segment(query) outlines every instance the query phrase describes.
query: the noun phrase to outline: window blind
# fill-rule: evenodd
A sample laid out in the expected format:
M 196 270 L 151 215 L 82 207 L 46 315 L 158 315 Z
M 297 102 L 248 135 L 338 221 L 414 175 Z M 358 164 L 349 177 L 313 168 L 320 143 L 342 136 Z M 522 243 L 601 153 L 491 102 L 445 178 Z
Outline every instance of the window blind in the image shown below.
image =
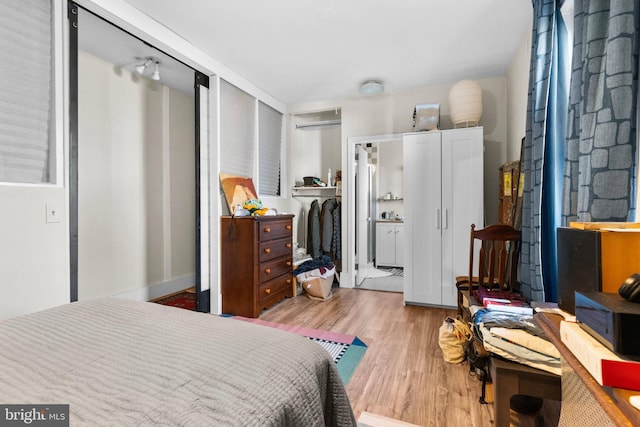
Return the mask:
M 52 115 L 53 71 L 52 2 L 44 0 L 20 0 L 22 1 L 0 2 L 0 79 L 0 182 L 27 183 L 38 183 L 49 182 L 50 123 Z
M 226 81 L 220 80 L 220 138 L 221 172 L 254 178 L 254 171 L 256 143 L 256 102 L 255 98 Z
M 258 193 L 261 195 L 276 196 L 280 196 L 280 186 L 281 158 L 283 115 L 266 104 L 259 102 L 258 114 L 259 124 L 259 184 Z

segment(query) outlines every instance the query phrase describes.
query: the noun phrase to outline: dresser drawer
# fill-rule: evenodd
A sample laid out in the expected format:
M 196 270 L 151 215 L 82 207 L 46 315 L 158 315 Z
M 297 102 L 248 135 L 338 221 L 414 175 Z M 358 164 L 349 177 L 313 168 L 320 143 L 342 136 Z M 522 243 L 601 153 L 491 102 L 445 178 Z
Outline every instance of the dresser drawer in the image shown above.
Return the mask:
M 292 225 L 291 220 L 287 219 L 272 221 L 266 221 L 259 224 L 259 240 L 262 241 L 277 239 L 284 237 L 291 238 L 292 234 Z
M 265 282 L 283 274 L 288 272 L 291 273 L 292 271 L 292 262 L 290 257 L 285 257 L 278 259 L 260 264 L 259 269 L 259 282 Z
M 259 302 L 262 304 L 272 298 L 277 298 L 281 293 L 283 298 L 292 292 L 292 287 L 293 277 L 291 273 L 281 276 L 259 285 Z
M 290 257 L 292 256 L 292 244 L 290 236 L 282 239 L 264 242 L 259 243 L 259 254 L 258 252 L 259 263 L 275 259 L 287 255 Z

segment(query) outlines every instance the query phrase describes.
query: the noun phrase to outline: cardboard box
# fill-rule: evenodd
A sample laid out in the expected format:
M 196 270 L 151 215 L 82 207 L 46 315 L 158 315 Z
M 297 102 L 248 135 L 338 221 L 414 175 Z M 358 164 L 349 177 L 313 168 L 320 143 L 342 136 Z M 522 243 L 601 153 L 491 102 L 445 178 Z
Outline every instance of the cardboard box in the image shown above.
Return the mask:
M 636 390 L 640 390 L 640 362 L 622 358 L 604 346 L 580 327 L 577 323 L 562 321 L 560 327 L 560 336 L 562 341 L 600 385 Z

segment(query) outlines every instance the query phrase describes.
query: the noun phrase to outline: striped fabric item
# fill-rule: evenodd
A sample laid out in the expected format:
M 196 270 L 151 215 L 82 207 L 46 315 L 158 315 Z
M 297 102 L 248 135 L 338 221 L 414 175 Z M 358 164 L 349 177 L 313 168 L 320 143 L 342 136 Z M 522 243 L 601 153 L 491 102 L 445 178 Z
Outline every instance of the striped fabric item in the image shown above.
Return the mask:
M 346 352 L 351 344 L 342 343 L 311 337 L 306 337 L 310 340 L 317 343 L 329 352 L 335 363 L 338 363 L 342 357 Z

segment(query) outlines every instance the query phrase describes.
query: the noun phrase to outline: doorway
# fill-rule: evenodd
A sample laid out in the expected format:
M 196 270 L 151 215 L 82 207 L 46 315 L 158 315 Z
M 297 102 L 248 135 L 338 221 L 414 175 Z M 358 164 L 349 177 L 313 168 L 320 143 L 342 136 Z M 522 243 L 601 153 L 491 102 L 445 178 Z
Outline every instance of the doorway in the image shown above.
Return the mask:
M 354 223 L 348 240 L 355 243 L 349 246 L 351 263 L 352 281 L 355 288 L 402 292 L 404 287 L 402 264 L 403 252 L 402 235 L 396 234 L 402 232 L 402 193 L 403 189 L 402 176 L 402 134 L 349 138 L 349 165 L 354 169 L 348 173 L 349 187 L 355 189 L 350 194 L 348 217 L 354 217 Z M 393 260 L 380 256 L 382 251 L 392 255 Z M 389 233 L 385 226 L 393 226 Z
M 204 137 L 200 120 L 203 97 L 206 109 L 208 79 L 177 60 L 86 10 L 70 2 L 70 89 L 71 120 L 70 140 L 71 301 L 109 296 L 145 300 L 196 286 L 198 311 L 209 311 L 208 282 L 202 284 L 201 247 L 208 246 L 208 240 L 202 236 L 199 219 L 201 214 L 200 141 Z

